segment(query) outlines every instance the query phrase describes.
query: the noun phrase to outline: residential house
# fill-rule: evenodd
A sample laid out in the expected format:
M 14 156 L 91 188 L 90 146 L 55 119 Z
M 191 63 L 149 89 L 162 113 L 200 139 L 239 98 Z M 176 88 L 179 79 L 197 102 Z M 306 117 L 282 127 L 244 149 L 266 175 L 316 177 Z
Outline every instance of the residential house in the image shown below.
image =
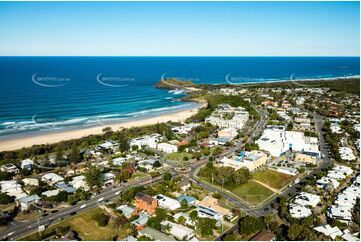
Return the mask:
M 181 203 L 184 199 L 186 201 L 188 206 L 193 206 L 195 205 L 197 200 L 192 196 L 182 195 L 178 197 L 177 198 L 178 201 L 181 205 Z
M 15 174 L 19 173 L 19 170 L 14 164 L 10 163 L 5 163 L 7 164 L 2 165 L 0 169 L 1 171 Z
M 131 222 L 135 226 L 137 230 L 142 230 L 146 225 L 149 218 L 149 215 L 148 215 L 144 213 L 140 213 L 138 218 L 135 220 Z
M 145 227 L 143 230 L 139 231 L 139 234 L 148 237 L 154 241 L 176 241 L 174 237 L 170 235 L 165 234 L 159 231 L 148 226 L 149 227 Z
M 141 211 L 147 212 L 150 216 L 151 215 L 155 214 L 155 211 L 158 205 L 157 200 L 150 196 L 140 192 L 138 192 L 135 196 L 135 206 L 137 210 L 137 214 L 138 213 Z
M 48 185 L 52 186 L 58 182 L 63 181 L 64 179 L 64 178 L 54 173 L 50 173 L 43 175 L 41 179 L 42 181 L 47 183 Z
M 34 161 L 30 159 L 26 159 L 21 161 L 20 160 L 20 165 L 21 169 L 23 169 L 32 170 L 34 163 Z
M 305 206 L 309 206 L 313 207 L 317 206 L 318 203 L 320 203 L 320 196 L 305 192 L 302 192 L 295 196 L 294 203 Z
M 155 200 L 156 198 L 158 202 L 158 206 L 164 208 L 171 210 L 175 210 L 179 208 L 180 208 L 180 202 L 174 199 L 161 194 L 155 196 Z
M 176 224 L 172 222 L 166 220 L 161 222 L 161 230 L 172 235 L 173 236 L 178 240 L 182 240 L 186 241 L 195 240 L 196 238 L 193 230 L 187 227 L 182 225 Z
M 136 209 L 127 205 L 122 205 L 118 207 L 117 206 L 116 210 L 121 211 L 124 216 L 128 219 L 129 219 L 134 215 L 136 215 Z
M 336 226 L 332 227 L 328 224 L 324 225 L 323 225 L 315 227 L 314 230 L 332 238 L 332 240 L 335 240 L 337 236 L 342 236 L 343 234 L 343 232 Z
M 22 181 L 23 182 L 25 186 L 39 186 L 39 180 L 35 178 L 26 178 L 22 179 Z
M 303 205 L 297 204 L 290 204 L 289 207 L 289 212 L 291 216 L 291 217 L 296 218 L 304 218 L 309 216 L 312 215 L 312 210 L 307 207 Z
M 16 204 L 20 205 L 21 211 L 25 211 L 29 210 L 30 206 L 39 202 L 40 201 L 40 197 L 39 196 L 35 194 L 36 195 L 26 196 L 21 197 L 15 201 L 18 203 Z

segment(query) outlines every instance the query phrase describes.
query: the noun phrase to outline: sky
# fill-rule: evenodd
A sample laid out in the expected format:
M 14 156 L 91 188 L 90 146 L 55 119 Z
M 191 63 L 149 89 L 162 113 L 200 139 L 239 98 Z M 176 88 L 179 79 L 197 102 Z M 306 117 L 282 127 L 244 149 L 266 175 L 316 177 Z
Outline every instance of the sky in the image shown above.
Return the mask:
M 360 2 L 0 2 L 0 56 L 360 56 Z

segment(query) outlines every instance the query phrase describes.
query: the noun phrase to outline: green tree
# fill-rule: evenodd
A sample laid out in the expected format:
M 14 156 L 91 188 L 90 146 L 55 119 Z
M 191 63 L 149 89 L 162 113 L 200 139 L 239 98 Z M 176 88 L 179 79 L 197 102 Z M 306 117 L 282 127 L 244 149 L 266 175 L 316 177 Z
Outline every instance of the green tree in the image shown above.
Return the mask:
M 102 212 L 97 212 L 97 213 L 93 215 L 92 219 L 93 219 L 97 222 L 99 226 L 104 227 L 108 224 L 110 218 L 109 217 L 109 216 Z
M 177 222 L 180 224 L 185 224 L 186 220 L 187 219 L 183 216 L 181 216 L 179 217 Z
M 73 145 L 71 148 L 70 154 L 69 158 L 70 162 L 74 163 L 78 163 L 81 162 L 81 157 L 79 149 L 77 145 Z
M 0 196 L 0 204 L 8 204 L 14 202 L 14 197 L 8 195 L 4 193 L 1 193 Z
M 199 233 L 204 237 L 210 236 L 213 235 L 213 230 L 216 226 L 216 220 L 209 218 L 198 218 L 197 221 L 196 226 Z
M 242 234 L 251 234 L 259 231 L 263 229 L 265 226 L 263 219 L 264 218 L 260 218 L 249 216 L 248 216 L 241 218 L 239 221 L 239 232 Z
M 287 231 L 288 238 L 291 240 L 301 240 L 302 236 L 302 234 L 303 230 L 302 225 L 301 225 L 294 223 L 292 224 L 291 224 Z
M 167 182 L 171 180 L 172 179 L 172 175 L 169 173 L 165 173 L 163 176 L 163 180 Z
M 90 188 L 97 187 L 97 188 L 101 188 L 102 183 L 101 178 L 101 173 L 100 169 L 94 166 L 89 166 L 89 168 L 87 172 L 85 174 L 86 181 Z

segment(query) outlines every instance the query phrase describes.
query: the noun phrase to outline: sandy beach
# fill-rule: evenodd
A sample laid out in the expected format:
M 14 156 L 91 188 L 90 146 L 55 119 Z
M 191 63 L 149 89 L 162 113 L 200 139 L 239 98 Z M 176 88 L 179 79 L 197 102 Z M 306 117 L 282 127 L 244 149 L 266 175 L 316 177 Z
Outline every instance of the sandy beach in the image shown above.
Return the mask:
M 107 127 L 111 127 L 113 131 L 119 130 L 121 128 L 127 128 L 136 127 L 170 121 L 179 122 L 183 121 L 197 112 L 199 108 L 204 107 L 204 104 L 196 108 L 190 109 L 168 114 L 147 118 L 140 120 L 131 121 L 127 122 L 101 125 L 95 127 L 73 130 L 63 131 L 31 136 L 27 137 L 21 137 L 12 139 L 2 140 L 0 142 L 0 151 L 6 151 L 18 149 L 25 147 L 29 147 L 36 144 L 50 144 L 58 142 L 65 140 L 75 139 L 79 138 L 93 134 L 101 134 L 103 128 Z

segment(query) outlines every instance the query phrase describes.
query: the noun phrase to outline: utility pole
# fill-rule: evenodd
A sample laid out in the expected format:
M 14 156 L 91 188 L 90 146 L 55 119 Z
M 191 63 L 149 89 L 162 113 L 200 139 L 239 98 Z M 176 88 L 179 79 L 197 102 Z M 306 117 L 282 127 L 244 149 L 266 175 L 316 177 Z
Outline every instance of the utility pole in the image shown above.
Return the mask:
M 214 179 L 213 174 L 212 172 L 212 179 L 211 177 L 212 183 L 212 187 L 213 185 Z
M 224 179 L 224 178 L 222 178 L 222 189 L 223 191 Z

